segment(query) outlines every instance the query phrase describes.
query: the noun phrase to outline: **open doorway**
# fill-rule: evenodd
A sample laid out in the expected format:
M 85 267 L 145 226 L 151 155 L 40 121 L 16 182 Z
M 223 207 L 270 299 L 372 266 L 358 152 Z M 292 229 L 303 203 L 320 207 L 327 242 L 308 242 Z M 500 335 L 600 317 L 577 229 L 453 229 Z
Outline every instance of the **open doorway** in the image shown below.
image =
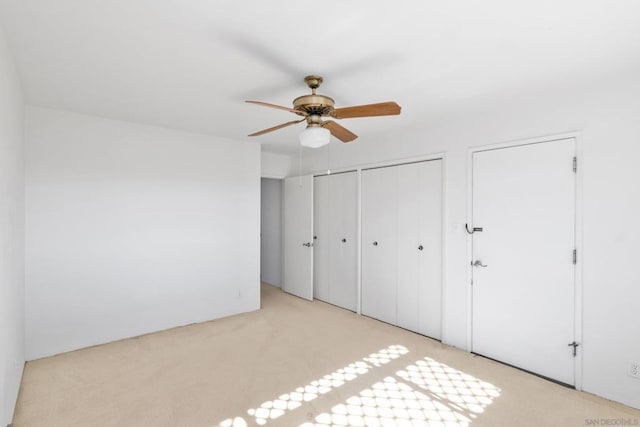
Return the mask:
M 282 287 L 282 179 L 261 178 L 261 185 L 261 281 L 268 284 L 278 287 Z

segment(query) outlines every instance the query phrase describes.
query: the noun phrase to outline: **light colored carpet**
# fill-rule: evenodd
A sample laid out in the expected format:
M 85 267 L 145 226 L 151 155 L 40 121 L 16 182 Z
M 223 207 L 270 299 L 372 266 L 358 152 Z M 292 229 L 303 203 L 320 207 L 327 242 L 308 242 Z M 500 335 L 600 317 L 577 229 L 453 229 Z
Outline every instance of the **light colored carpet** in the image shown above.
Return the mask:
M 73 352 L 27 363 L 14 422 L 14 427 L 29 426 L 184 426 L 193 427 L 274 425 L 285 426 L 486 426 L 574 426 L 595 425 L 593 420 L 640 420 L 640 412 L 588 394 L 575 391 L 486 359 L 455 349 L 413 333 L 319 302 L 307 302 L 263 284 L 261 311 L 170 330 Z

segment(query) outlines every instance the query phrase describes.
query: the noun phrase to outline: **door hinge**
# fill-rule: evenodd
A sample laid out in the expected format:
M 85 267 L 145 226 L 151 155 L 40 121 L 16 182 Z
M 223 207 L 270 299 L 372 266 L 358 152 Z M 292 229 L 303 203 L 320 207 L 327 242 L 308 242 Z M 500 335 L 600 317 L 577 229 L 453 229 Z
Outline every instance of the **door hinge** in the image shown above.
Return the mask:
M 573 158 L 573 171 L 574 173 L 577 172 L 577 158 L 575 155 Z
M 577 249 L 574 249 L 573 252 L 573 264 L 576 265 L 577 263 Z
M 573 357 L 576 357 L 577 355 L 577 348 L 580 344 L 575 341 L 572 341 L 574 342 L 568 344 L 569 347 L 573 347 Z

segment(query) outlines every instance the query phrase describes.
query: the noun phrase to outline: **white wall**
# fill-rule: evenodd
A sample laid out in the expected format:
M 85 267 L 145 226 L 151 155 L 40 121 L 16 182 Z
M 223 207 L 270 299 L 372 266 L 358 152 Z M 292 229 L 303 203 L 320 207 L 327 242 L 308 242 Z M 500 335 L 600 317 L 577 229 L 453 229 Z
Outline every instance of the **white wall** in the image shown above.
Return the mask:
M 23 103 L 19 81 L 15 71 L 12 58 L 5 41 L 3 30 L 0 27 L 0 425 L 4 426 L 11 422 L 16 401 L 25 360 L 24 344 L 24 177 L 23 136 Z
M 282 180 L 262 178 L 261 187 L 261 280 L 274 286 L 281 287 L 282 281 Z
M 260 146 L 208 136 L 39 108 L 26 108 L 26 205 L 27 359 L 32 359 L 159 330 L 259 309 Z
M 442 152 L 446 153 L 446 293 L 444 342 L 467 349 L 468 323 L 468 281 L 467 234 L 459 227 L 467 221 L 468 147 L 563 133 L 576 130 L 581 131 L 582 153 L 578 162 L 583 174 L 583 229 L 584 249 L 579 258 L 583 274 L 583 337 L 581 350 L 583 354 L 583 388 L 587 391 L 640 408 L 640 381 L 627 376 L 628 361 L 640 361 L 640 322 L 637 315 L 640 289 L 636 265 L 640 252 L 637 245 L 640 240 L 640 166 L 640 72 L 629 69 L 629 75 L 603 77 L 583 84 L 577 82 L 563 86 L 533 88 L 531 92 L 486 100 L 484 104 L 461 106 L 457 112 L 441 117 L 426 117 L 420 129 L 399 129 L 388 135 L 362 135 L 357 142 L 349 144 L 334 143 L 331 168 L 337 168 Z M 304 166 L 304 172 L 321 171 L 327 168 L 326 155 L 322 150 Z M 420 114 L 404 110 L 402 114 Z
M 292 163 L 292 156 L 282 154 L 278 154 L 266 152 L 263 151 L 261 157 L 261 176 L 265 178 L 271 178 L 280 179 L 286 177 L 291 173 Z

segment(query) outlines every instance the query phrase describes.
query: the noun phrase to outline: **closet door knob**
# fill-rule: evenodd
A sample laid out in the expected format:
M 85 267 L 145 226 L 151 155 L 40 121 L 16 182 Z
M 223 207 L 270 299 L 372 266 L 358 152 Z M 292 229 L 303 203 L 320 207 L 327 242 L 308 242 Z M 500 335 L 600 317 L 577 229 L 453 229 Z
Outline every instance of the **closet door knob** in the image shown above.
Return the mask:
M 376 242 L 375 240 L 373 243 L 373 246 L 377 246 L 378 244 L 377 240 Z
M 422 251 L 423 250 L 423 246 L 421 245 L 419 245 L 418 248 L 418 250 Z
M 341 241 L 344 243 L 346 243 L 347 239 L 346 241 L 346 238 L 343 238 Z

